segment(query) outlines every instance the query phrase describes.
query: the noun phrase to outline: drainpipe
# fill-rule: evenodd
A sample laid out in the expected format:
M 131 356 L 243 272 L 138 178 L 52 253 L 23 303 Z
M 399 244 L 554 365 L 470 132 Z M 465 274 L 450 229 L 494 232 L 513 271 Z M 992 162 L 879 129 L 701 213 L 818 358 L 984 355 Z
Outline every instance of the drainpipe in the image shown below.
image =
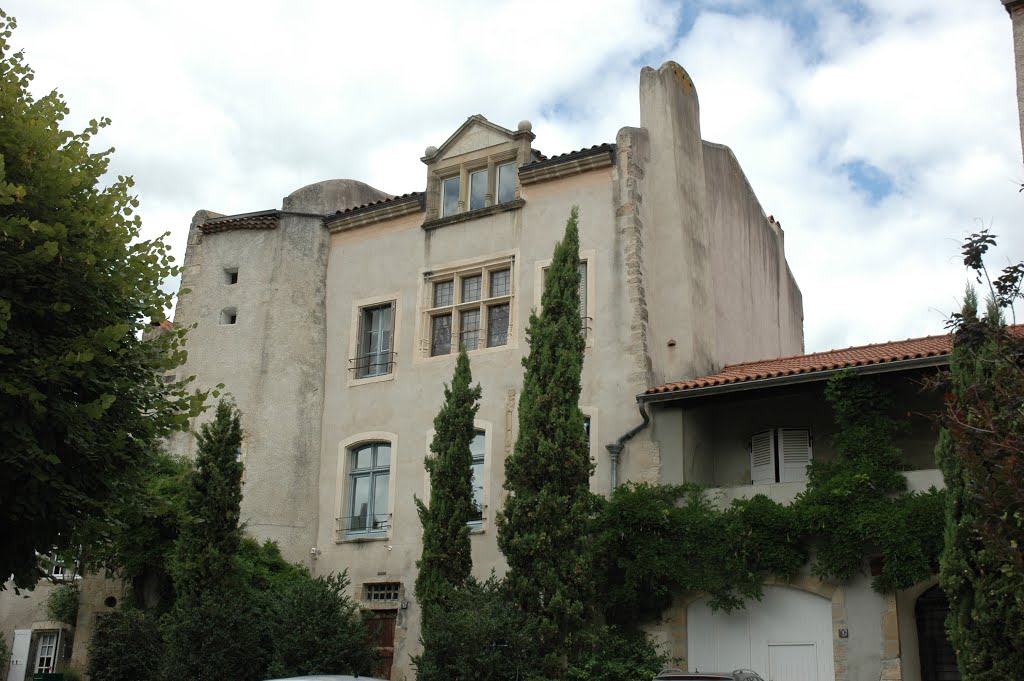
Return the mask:
M 617 471 L 620 458 L 625 443 L 633 437 L 650 423 L 650 417 L 646 410 L 645 403 L 639 400 L 637 402 L 639 412 L 643 421 L 622 435 L 613 443 L 607 444 L 606 448 L 609 453 L 611 469 L 610 470 L 610 478 L 611 482 L 610 486 L 612 493 L 616 488 L 618 483 L 617 478 Z

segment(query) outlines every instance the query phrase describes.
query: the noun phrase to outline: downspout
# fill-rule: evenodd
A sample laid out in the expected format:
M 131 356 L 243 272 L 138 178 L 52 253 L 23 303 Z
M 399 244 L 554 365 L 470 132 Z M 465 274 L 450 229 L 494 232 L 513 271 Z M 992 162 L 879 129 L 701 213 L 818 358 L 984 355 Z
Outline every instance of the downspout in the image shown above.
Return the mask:
M 640 431 L 650 424 L 650 417 L 646 409 L 645 403 L 638 399 L 637 402 L 638 408 L 643 421 L 622 435 L 613 443 L 607 444 L 606 448 L 609 453 L 610 459 L 610 487 L 612 493 L 617 488 L 617 471 L 620 458 L 625 443 L 632 438 Z

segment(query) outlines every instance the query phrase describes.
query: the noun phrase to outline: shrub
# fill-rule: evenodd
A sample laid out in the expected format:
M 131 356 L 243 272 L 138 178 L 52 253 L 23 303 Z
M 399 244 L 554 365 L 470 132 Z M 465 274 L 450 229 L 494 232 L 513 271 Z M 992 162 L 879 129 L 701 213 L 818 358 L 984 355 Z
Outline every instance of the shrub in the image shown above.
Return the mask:
M 585 634 L 576 641 L 576 648 L 570 660 L 566 676 L 571 681 L 601 681 L 646 680 L 651 679 L 661 671 L 669 660 L 668 656 L 659 650 L 651 637 L 642 631 L 612 626 L 604 626 Z
M 209 591 L 196 598 L 179 598 L 170 612 L 160 620 L 165 646 L 160 678 L 169 681 L 179 681 L 185 679 L 192 681 L 258 681 L 264 678 L 269 654 L 269 640 L 260 593 L 248 588 L 237 588 L 220 591 Z
M 89 644 L 87 673 L 92 681 L 154 681 L 158 678 L 162 647 L 161 635 L 154 617 L 134 608 L 123 608 L 98 616 L 95 630 Z
M 482 583 L 471 577 L 461 588 L 449 590 L 437 603 L 424 605 L 424 611 L 433 608 L 435 612 L 421 612 L 424 625 L 421 636 L 424 653 L 412 659 L 418 681 L 476 681 L 483 678 L 498 681 L 512 681 L 529 677 L 542 666 L 541 653 L 531 632 L 530 620 L 509 598 L 500 582 L 493 576 Z
M 79 604 L 79 589 L 77 583 L 72 582 L 57 586 L 51 590 L 47 598 L 46 607 L 49 619 L 66 623 L 72 625 L 76 624 Z
M 346 573 L 313 578 L 306 572 L 297 570 L 290 578 L 283 580 L 265 594 L 265 608 L 272 648 L 267 675 L 274 677 L 296 676 L 308 674 L 367 674 L 371 672 L 377 657 L 359 605 L 345 593 L 349 583 Z

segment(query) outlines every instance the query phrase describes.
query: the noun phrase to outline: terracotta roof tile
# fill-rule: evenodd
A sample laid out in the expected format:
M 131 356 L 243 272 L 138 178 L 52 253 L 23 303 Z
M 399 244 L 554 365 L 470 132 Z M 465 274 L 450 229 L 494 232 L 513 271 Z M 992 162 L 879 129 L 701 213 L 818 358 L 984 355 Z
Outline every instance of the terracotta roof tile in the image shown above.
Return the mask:
M 944 356 L 951 352 L 951 335 L 945 334 L 847 348 L 774 359 L 728 365 L 718 373 L 689 380 L 670 383 L 647 389 L 644 394 L 648 395 L 670 393 L 793 375 L 813 373 L 862 366 L 884 364 L 893 362 Z M 1024 323 L 1008 327 L 1014 335 L 1024 338 Z
M 395 196 L 364 204 L 337 211 L 334 215 L 346 215 L 355 212 L 378 207 L 390 203 L 414 197 L 421 197 L 425 192 L 411 192 L 399 196 Z
M 605 143 L 548 157 L 544 157 L 540 160 L 536 160 L 525 164 L 520 167 L 532 169 L 542 164 L 547 165 L 551 165 L 571 160 L 577 158 L 593 155 L 604 152 L 614 152 L 617 148 L 614 143 Z
M 204 234 L 227 231 L 249 229 L 275 229 L 278 225 L 278 212 L 272 210 L 254 213 L 220 217 L 207 220 L 200 228 Z
M 767 360 L 728 365 L 718 373 L 685 381 L 669 383 L 648 389 L 645 394 L 667 393 L 771 378 L 907 360 L 948 355 L 951 350 L 951 335 L 945 334 L 848 348 Z

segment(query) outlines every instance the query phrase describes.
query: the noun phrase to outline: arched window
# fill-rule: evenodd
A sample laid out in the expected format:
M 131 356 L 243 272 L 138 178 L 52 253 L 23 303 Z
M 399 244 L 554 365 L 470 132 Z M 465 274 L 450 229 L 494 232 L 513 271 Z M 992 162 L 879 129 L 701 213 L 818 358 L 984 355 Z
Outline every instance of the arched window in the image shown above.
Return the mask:
M 391 451 L 391 444 L 387 442 L 373 442 L 360 445 L 349 450 L 348 478 L 348 491 L 346 505 L 343 510 L 343 527 L 349 535 L 356 534 L 382 533 L 389 527 L 389 486 Z

